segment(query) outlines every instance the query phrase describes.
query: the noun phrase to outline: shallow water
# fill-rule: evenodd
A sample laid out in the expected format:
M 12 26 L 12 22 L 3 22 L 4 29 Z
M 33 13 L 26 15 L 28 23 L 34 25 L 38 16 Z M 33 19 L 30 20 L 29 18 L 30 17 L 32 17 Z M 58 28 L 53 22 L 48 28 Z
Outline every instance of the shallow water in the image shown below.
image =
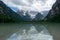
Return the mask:
M 60 31 L 59 33 L 60 27 L 60 23 L 46 23 L 42 24 L 38 23 L 8 23 L 4 24 L 0 24 L 0 40 L 14 40 L 15 38 L 15 40 L 19 39 L 20 40 L 45 40 L 43 39 L 48 40 L 59 40 L 60 35 L 59 37 L 59 35 Z

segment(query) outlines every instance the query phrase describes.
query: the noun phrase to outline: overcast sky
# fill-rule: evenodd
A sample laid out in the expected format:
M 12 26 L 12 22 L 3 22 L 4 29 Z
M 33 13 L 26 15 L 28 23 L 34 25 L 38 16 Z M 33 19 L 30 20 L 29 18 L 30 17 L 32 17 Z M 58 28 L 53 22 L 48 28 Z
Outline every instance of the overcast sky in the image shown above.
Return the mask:
M 19 9 L 26 10 L 39 11 L 40 12 L 46 10 L 50 10 L 52 6 L 56 1 L 57 0 L 2 0 L 4 3 L 11 7 L 17 7 Z

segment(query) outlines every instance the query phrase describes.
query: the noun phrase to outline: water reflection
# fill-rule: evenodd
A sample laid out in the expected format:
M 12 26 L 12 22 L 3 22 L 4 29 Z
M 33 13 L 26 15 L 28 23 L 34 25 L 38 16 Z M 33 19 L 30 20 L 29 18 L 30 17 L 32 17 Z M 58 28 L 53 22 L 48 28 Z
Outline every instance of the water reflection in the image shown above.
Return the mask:
M 43 25 L 37 24 L 22 24 L 19 30 L 20 31 L 16 31 L 18 32 L 12 34 L 9 38 L 6 39 L 8 40 L 53 40 L 53 38 L 48 31 Z

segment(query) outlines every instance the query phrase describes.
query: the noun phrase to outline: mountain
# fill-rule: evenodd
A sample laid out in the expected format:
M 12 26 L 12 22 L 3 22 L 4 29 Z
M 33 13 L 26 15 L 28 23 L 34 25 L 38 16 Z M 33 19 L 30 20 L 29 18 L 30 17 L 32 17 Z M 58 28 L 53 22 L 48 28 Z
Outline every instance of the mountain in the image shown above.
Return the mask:
M 43 20 L 45 20 L 45 18 L 48 14 L 50 12 L 46 10 L 41 12 L 43 16 L 42 19 Z
M 0 6 L 0 22 L 12 22 L 13 21 L 12 18 L 7 15 L 6 16 L 3 12 L 3 10 Z
M 7 16 L 11 18 L 12 18 L 12 20 L 16 21 L 20 21 L 21 20 L 21 16 L 8 7 L 5 3 L 4 5 L 4 2 L 0 1 L 0 14 L 6 15 Z
M 53 21 L 56 20 L 57 21 L 57 19 L 60 20 L 59 16 L 60 17 L 60 3 L 59 0 L 56 1 L 56 3 L 52 6 L 52 9 L 49 12 L 48 11 L 42 11 L 42 13 L 44 13 L 44 14 L 41 14 L 41 13 L 35 11 L 24 11 L 24 10 L 21 11 L 21 10 L 19 10 L 17 8 L 13 8 L 13 7 L 10 8 L 10 7 L 7 6 L 6 4 L 4 4 L 4 2 L 0 1 L 0 14 L 1 16 L 0 16 L 0 19 L 2 21 L 2 18 L 3 20 L 13 20 L 13 21 L 18 21 L 19 22 L 19 21 L 39 21 L 39 20 L 42 20 L 42 18 L 45 20 L 46 18 L 47 20 L 53 20 Z M 15 11 L 12 10 L 18 10 L 16 13 Z M 13 8 L 13 9 L 12 8 Z
M 40 21 L 42 19 L 43 15 L 40 14 L 42 13 L 37 13 L 37 14 L 33 20 L 36 21 Z
M 56 0 L 56 1 L 52 7 L 52 9 L 51 9 L 46 17 L 47 20 L 50 21 L 60 21 L 60 0 Z
M 34 11 L 33 12 L 29 11 L 31 12 L 23 10 L 18 10 L 17 13 L 21 16 L 22 20 L 27 21 L 32 21 L 32 20 L 30 13 L 31 15 Z
M 6 21 L 9 20 L 11 21 L 12 20 L 12 21 L 18 21 L 19 22 L 19 21 L 32 21 L 35 18 L 36 20 L 40 20 L 40 18 L 38 18 L 38 17 L 41 17 L 41 14 L 39 14 L 38 12 L 35 12 L 35 11 L 21 11 L 21 10 L 16 12 L 12 10 L 14 10 L 7 6 L 4 2 L 0 1 L 0 14 L 1 16 L 0 17 L 1 20 L 3 19 L 4 22 L 6 18 Z M 2 18 L 3 15 L 3 18 Z M 35 18 L 35 17 L 37 17 Z M 14 8 L 15 9 L 15 8 Z M 37 15 L 36 15 L 37 14 Z M 34 16 L 33 15 L 34 15 Z M 37 19 L 36 18 L 37 18 Z
M 24 21 L 32 21 L 32 18 L 30 18 L 30 15 L 28 14 L 28 10 L 25 14 L 24 19 L 23 17 Z
M 30 21 L 31 19 L 29 13 L 28 15 L 28 11 L 20 10 L 18 10 L 17 13 L 18 14 L 20 15 L 23 21 Z
M 8 6 L 14 11 L 17 12 L 18 10 L 18 8 L 16 7 L 12 7 Z
M 24 21 L 38 21 L 42 20 L 43 15 L 41 13 L 34 11 L 30 11 L 18 10 L 17 12 L 21 17 Z

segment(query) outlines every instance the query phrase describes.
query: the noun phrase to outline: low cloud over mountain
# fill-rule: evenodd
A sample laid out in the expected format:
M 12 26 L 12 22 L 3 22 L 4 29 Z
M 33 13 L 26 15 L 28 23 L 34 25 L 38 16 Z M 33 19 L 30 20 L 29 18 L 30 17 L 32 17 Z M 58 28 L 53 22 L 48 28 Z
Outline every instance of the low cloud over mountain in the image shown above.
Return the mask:
M 52 6 L 56 1 L 57 0 L 2 0 L 3 2 L 9 6 L 16 7 L 19 9 L 27 10 L 31 10 L 40 12 L 46 10 L 50 10 Z

